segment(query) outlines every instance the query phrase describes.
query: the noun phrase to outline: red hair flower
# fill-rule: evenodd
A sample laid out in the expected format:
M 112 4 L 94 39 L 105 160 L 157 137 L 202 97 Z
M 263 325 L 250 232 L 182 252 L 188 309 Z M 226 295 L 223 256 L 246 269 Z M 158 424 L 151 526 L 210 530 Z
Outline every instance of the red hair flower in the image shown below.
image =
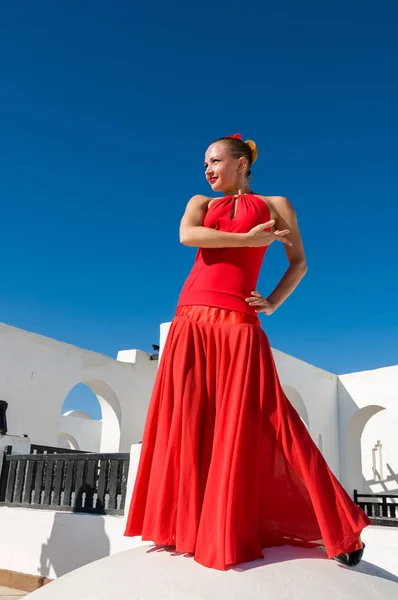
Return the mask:
M 242 138 L 241 134 L 237 133 L 233 135 L 229 135 L 225 137 L 230 138 L 232 138 L 240 140 L 242 140 Z

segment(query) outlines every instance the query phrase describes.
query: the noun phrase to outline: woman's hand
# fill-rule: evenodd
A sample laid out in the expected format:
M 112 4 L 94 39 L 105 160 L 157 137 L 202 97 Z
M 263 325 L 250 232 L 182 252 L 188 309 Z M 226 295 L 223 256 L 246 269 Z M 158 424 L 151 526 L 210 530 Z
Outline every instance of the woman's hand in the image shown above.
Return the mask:
M 276 309 L 276 308 L 270 301 L 265 298 L 255 289 L 251 294 L 251 298 L 246 298 L 246 302 L 252 307 L 254 308 L 257 313 L 263 313 L 268 316 L 272 314 Z
M 247 243 L 247 247 L 257 247 L 268 246 L 275 241 L 279 241 L 290 246 L 292 245 L 291 241 L 283 237 L 290 233 L 289 229 L 272 231 L 266 231 L 266 229 L 271 229 L 275 222 L 275 220 L 270 220 L 269 222 L 255 226 L 247 234 L 243 234 Z

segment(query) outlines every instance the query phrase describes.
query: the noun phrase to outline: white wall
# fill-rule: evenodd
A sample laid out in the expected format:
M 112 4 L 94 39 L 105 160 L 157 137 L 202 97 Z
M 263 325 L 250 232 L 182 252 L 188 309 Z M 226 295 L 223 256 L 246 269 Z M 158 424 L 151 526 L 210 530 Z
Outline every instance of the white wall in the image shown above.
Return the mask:
M 31 440 L 27 437 L 18 436 L 6 434 L 0 434 L 0 475 L 1 472 L 5 455 L 5 449 L 10 446 L 12 447 L 12 454 L 29 454 L 31 445 Z
M 374 493 L 383 493 L 398 494 L 398 441 L 397 437 L 398 427 L 398 416 L 391 416 L 390 410 L 384 410 L 374 415 L 366 424 L 361 438 L 362 458 L 362 469 L 363 475 L 370 489 Z M 376 465 L 376 473 L 373 472 L 372 450 L 379 440 L 382 445 L 381 451 L 378 447 L 375 453 Z
M 160 361 L 164 347 L 167 337 L 171 324 L 171 322 L 165 322 L 167 323 L 162 323 L 160 326 L 160 333 L 159 348 L 160 346 L 159 353 L 159 361 Z
M 398 426 L 398 365 L 374 370 L 343 375 L 339 377 L 338 393 L 339 411 L 340 455 L 345 458 L 342 462 L 343 470 L 343 481 L 347 489 L 357 489 L 365 493 L 372 491 L 378 493 L 388 490 L 390 485 L 396 490 L 396 475 L 398 471 L 398 445 L 396 441 Z M 372 471 L 372 448 L 377 440 L 381 440 L 385 447 L 385 464 L 388 460 L 393 474 L 388 478 L 387 485 L 374 486 L 369 478 Z
M 299 394 L 305 406 L 308 415 L 309 425 L 309 431 L 314 441 L 322 452 L 330 468 L 336 477 L 340 478 L 338 419 L 337 394 L 337 376 L 277 350 L 272 349 L 275 362 L 280 380 L 287 396 L 295 408 L 300 412 L 295 404 L 295 396 L 291 392 L 292 388 Z
M 66 412 L 60 419 L 59 430 L 58 446 L 68 448 L 79 450 L 95 452 L 99 452 L 101 445 L 102 421 L 91 418 L 87 413 L 77 410 Z
M 10 433 L 29 435 L 34 443 L 56 446 L 58 442 L 59 425 L 63 403 L 70 390 L 79 383 L 84 383 L 96 394 L 102 408 L 102 428 L 101 451 L 128 451 L 132 443 L 140 441 L 157 365 L 156 361 L 149 360 L 149 354 L 138 351 L 121 351 L 117 360 L 42 336 L 0 323 L 0 397 L 8 402 L 7 420 Z
M 91 515 L 61 511 L 52 511 L 39 509 L 0 507 L 0 530 L 1 534 L 0 553 L 0 568 L 18 572 L 52 578 L 56 578 L 70 571 L 95 560 L 141 545 L 149 545 L 138 537 L 130 538 L 123 535 L 141 450 L 141 444 L 133 444 L 130 450 L 130 464 L 127 484 L 125 512 L 123 517 Z
M 123 416 L 122 439 L 121 443 L 123 448 L 123 452 L 130 451 L 131 444 L 140 442 L 142 438 L 149 402 L 157 371 L 158 361 L 153 361 L 148 358 L 152 355 L 139 350 L 125 350 L 118 353 L 117 360 L 123 362 L 134 364 L 135 377 L 133 386 L 130 390 L 130 401 L 123 405 Z
M 139 538 L 124 538 L 124 517 L 90 515 L 32 509 L 1 507 L 0 512 L 0 529 L 1 533 L 0 554 L 0 568 L 8 570 L 51 578 L 55 578 L 83 565 L 98 559 L 142 544 Z

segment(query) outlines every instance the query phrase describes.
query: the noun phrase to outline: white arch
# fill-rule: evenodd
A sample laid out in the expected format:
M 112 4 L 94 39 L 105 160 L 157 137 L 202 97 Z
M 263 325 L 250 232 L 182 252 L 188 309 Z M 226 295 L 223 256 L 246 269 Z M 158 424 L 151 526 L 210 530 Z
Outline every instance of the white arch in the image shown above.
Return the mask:
M 91 418 L 86 412 L 79 410 L 71 410 L 66 412 L 61 416 L 65 416 L 81 418 L 92 420 L 92 416 Z
M 289 385 L 283 384 L 282 387 L 285 394 L 292 405 L 298 413 L 308 430 L 310 426 L 308 412 L 304 401 L 302 397 L 298 391 L 293 387 Z
M 102 416 L 102 426 L 101 435 L 100 452 L 118 452 L 120 448 L 121 424 L 121 406 L 117 395 L 109 385 L 103 381 L 96 379 L 88 379 L 76 383 L 71 387 L 68 393 L 77 385 L 81 383 L 87 386 L 96 396 L 100 404 Z M 76 411 L 76 413 L 82 413 L 81 415 L 74 414 L 69 416 L 83 416 L 84 411 Z
M 346 427 L 345 462 L 346 485 L 353 489 L 347 489 L 351 495 L 354 489 L 367 492 L 371 490 L 364 490 L 364 480 L 362 472 L 361 441 L 362 433 L 367 422 L 377 413 L 385 409 L 385 407 L 378 405 L 369 405 L 358 410 L 350 419 Z
M 66 444 L 66 448 L 74 450 L 81 450 L 77 441 L 73 436 L 68 433 L 64 432 L 59 432 L 58 437 L 58 442 L 60 447 L 63 447 L 62 442 L 63 440 Z

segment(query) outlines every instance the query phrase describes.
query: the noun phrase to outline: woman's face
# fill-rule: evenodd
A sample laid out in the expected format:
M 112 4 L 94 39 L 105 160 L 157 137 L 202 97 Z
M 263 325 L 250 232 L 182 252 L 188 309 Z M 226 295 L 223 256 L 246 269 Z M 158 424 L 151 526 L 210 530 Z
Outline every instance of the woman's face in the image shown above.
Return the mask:
M 244 169 L 243 158 L 235 158 L 230 155 L 227 145 L 221 142 L 216 142 L 207 149 L 205 156 L 205 175 L 212 188 L 213 191 L 219 191 L 233 189 L 236 185 L 237 181 Z

